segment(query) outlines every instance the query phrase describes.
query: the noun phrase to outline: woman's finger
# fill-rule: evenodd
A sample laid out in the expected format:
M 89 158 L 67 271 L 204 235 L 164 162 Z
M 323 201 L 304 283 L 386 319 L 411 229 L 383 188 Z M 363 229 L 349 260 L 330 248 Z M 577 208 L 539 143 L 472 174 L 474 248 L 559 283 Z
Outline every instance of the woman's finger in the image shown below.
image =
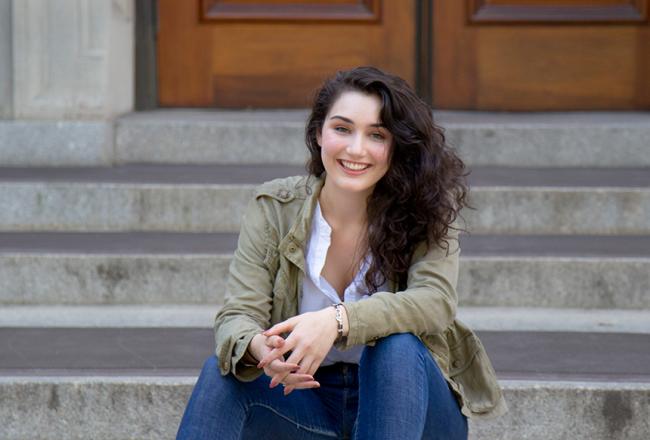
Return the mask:
M 293 363 L 285 362 L 279 359 L 276 359 L 267 365 L 265 368 L 271 370 L 275 374 L 283 372 L 297 372 L 300 368 L 299 364 Z
M 272 378 L 269 384 L 269 388 L 273 388 L 284 381 L 285 379 L 290 373 L 276 373 Z
M 271 389 L 281 383 L 286 386 L 291 385 L 295 385 L 300 384 L 306 382 L 314 381 L 313 376 L 305 374 L 295 373 L 290 373 L 285 377 L 281 380 L 275 382 L 275 378 L 271 382 Z
M 266 346 L 273 348 L 281 347 L 284 343 L 285 339 L 280 336 L 274 335 L 275 336 L 268 337 L 266 338 L 265 343 Z
M 283 333 L 292 331 L 297 322 L 293 317 L 287 320 L 280 323 L 276 324 L 262 333 L 266 336 L 277 335 Z
M 314 373 L 310 373 L 311 369 L 312 366 L 314 362 L 314 358 L 311 356 L 307 355 L 299 362 L 300 366 L 298 373 L 307 374 L 312 374 Z
M 258 364 L 256 368 L 263 368 L 271 362 L 276 359 L 278 359 L 284 355 L 288 351 L 292 350 L 295 346 L 295 342 L 290 342 L 286 340 L 281 347 L 277 347 L 272 350 L 263 357 Z
M 310 381 L 308 382 L 303 382 L 299 384 L 286 386 L 284 389 L 284 393 L 283 393 L 285 396 L 289 394 L 296 389 L 300 389 L 319 388 L 320 386 L 319 382 L 315 381 Z

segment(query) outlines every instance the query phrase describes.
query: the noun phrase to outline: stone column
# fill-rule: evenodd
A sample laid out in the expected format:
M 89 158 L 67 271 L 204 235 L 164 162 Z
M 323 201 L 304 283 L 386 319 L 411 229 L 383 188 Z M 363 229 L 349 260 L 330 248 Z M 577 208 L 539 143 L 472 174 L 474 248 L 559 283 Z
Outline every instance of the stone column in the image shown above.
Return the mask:
M 0 0 L 0 120 L 13 117 L 13 78 L 12 43 L 12 0 Z
M 133 107 L 134 59 L 134 0 L 13 0 L 14 117 L 22 119 L 86 119 L 109 118 L 117 114 L 131 111 Z
M 0 126 L 0 165 L 91 165 L 108 164 L 113 160 L 112 120 L 118 115 L 132 111 L 134 106 L 134 23 L 134 0 L 0 0 L 0 80 L 3 84 L 9 76 L 10 89 L 0 88 L 0 118 L 6 119 Z

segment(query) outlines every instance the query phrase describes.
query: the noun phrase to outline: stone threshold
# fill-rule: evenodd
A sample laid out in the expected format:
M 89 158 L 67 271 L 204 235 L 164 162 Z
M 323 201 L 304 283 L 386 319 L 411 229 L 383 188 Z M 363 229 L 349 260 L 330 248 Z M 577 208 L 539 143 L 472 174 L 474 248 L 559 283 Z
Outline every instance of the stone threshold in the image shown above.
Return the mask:
M 0 167 L 0 182 L 46 182 L 87 183 L 135 183 L 168 185 L 173 184 L 218 184 L 222 185 L 259 184 L 273 179 L 306 174 L 304 166 L 287 164 L 240 164 L 214 165 L 162 164 L 142 164 L 111 165 L 107 167 Z M 469 168 L 469 185 L 482 187 L 493 186 L 519 187 L 622 188 L 643 188 L 650 187 L 650 168 L 636 167 L 603 168 L 597 167 L 567 167 L 559 168 L 488 166 L 475 166 Z
M 233 253 L 237 244 L 238 233 L 164 232 L 141 231 L 137 232 L 17 232 L 0 232 L 0 254 L 29 253 L 60 254 L 191 254 L 229 255 Z M 503 235 L 469 234 L 461 233 L 462 257 L 523 257 L 538 258 L 542 257 L 593 258 L 650 258 L 650 235 L 618 235 L 608 236 L 586 235 Z
M 80 370 L 109 371 L 115 373 L 147 370 L 154 374 L 183 370 L 198 370 L 206 357 L 214 353 L 213 330 L 192 328 L 89 328 L 83 329 L 61 328 L 0 328 L 0 370 L 4 376 L 33 373 L 43 376 L 46 371 L 77 375 Z M 498 373 L 507 377 L 542 376 L 547 375 L 556 379 L 580 380 L 587 378 L 607 381 L 611 380 L 650 381 L 650 334 L 569 332 L 477 331 Z

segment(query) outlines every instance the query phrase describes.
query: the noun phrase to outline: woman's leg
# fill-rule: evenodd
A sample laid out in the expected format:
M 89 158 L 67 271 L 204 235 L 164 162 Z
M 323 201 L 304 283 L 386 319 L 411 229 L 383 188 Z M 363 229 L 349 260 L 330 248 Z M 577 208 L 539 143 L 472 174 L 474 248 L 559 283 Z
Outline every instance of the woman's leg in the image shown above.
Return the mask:
M 359 369 L 359 412 L 355 429 L 356 439 L 398 439 L 402 440 L 421 439 L 442 439 L 446 440 L 467 439 L 468 431 L 466 418 L 461 412 L 456 399 L 435 362 L 422 342 L 411 333 L 400 333 L 379 339 L 374 347 L 366 347 L 361 358 Z
M 265 375 L 251 382 L 241 382 L 232 375 L 222 376 L 218 368 L 218 359 L 212 355 L 205 363 L 186 408 L 176 439 L 194 439 L 199 440 L 217 439 L 221 440 L 252 439 L 258 440 L 269 439 L 328 439 L 337 438 L 334 425 L 313 390 L 296 390 L 284 397 L 282 385 L 269 389 L 270 378 Z

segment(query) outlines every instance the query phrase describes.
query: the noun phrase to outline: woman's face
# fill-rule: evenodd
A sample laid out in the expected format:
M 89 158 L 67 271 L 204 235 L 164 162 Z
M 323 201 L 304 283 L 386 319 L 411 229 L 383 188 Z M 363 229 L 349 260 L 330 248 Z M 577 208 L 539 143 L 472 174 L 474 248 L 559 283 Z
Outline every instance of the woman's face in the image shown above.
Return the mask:
M 391 133 L 381 125 L 380 118 L 381 101 L 379 97 L 356 91 L 349 91 L 344 93 L 335 101 L 325 119 L 321 133 L 316 137 L 321 149 L 321 157 L 327 174 L 326 181 L 328 185 L 333 185 L 342 190 L 370 194 L 376 184 L 387 172 L 389 165 L 388 160 L 393 139 Z

